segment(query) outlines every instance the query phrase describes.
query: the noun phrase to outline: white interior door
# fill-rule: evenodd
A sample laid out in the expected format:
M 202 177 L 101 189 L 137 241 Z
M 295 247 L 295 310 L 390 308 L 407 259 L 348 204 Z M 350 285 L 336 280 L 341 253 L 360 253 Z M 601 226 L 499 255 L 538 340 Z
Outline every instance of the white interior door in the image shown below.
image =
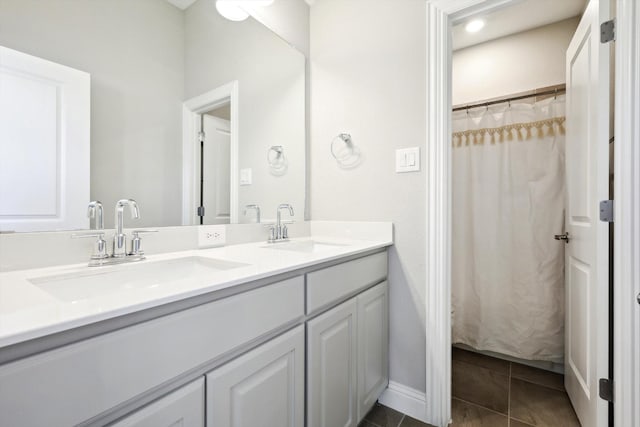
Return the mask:
M 204 150 L 204 189 L 203 202 L 205 209 L 204 224 L 228 224 L 230 220 L 230 121 L 204 114 L 203 119 L 203 126 L 205 135 Z
M 565 342 L 565 386 L 581 423 L 584 427 L 608 425 L 608 403 L 598 397 L 598 378 L 608 378 L 608 224 L 599 220 L 599 201 L 608 199 L 609 149 L 608 145 L 609 119 L 609 44 L 601 44 L 599 25 L 609 16 L 609 0 L 591 0 L 568 48 L 566 61 L 567 77 L 566 169 L 567 187 L 566 230 L 570 234 L 565 254 L 566 295 Z
M 89 227 L 86 210 L 89 201 L 90 109 L 90 77 L 87 73 L 0 46 L 0 231 L 39 231 L 80 229 Z

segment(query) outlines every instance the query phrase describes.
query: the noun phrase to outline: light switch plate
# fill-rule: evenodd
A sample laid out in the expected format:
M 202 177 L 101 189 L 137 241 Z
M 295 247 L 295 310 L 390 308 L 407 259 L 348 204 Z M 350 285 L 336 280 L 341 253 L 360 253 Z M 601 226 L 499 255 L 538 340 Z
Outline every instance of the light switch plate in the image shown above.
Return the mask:
M 200 225 L 198 228 L 198 248 L 207 248 L 220 246 L 224 246 L 226 242 L 226 227 L 223 225 Z
M 413 147 L 411 148 L 400 149 L 396 150 L 396 172 L 400 173 L 420 171 L 420 147 Z
M 252 170 L 251 168 L 247 168 L 245 169 L 241 169 L 240 172 L 240 180 L 239 184 L 244 186 L 253 184 L 252 183 Z

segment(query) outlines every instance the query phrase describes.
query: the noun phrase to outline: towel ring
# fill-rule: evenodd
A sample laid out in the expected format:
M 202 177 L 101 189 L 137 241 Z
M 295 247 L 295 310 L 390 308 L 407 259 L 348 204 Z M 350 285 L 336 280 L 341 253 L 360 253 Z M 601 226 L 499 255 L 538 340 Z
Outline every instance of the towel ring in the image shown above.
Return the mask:
M 286 171 L 288 167 L 288 163 L 284 153 L 284 149 L 283 146 L 271 146 L 268 150 L 267 154 L 267 158 L 268 164 L 272 174 L 279 175 L 283 175 Z
M 341 133 L 334 137 L 330 146 L 330 150 L 332 155 L 339 165 L 344 168 L 356 167 L 360 161 L 361 154 L 359 149 L 353 142 L 350 134 L 345 133 Z

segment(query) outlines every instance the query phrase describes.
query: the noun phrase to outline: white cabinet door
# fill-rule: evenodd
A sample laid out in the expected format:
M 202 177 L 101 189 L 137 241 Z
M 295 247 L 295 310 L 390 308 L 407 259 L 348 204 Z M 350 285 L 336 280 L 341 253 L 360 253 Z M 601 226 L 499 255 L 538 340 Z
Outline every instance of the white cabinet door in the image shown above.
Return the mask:
M 304 427 L 304 326 L 301 325 L 219 368 L 206 375 L 207 387 L 207 427 Z
M 358 357 L 357 361 L 358 383 L 358 422 L 362 419 L 373 406 L 388 383 L 388 286 L 386 281 L 361 294 L 357 298 L 358 311 L 357 315 L 358 323 Z
M 111 427 L 203 427 L 205 414 L 204 409 L 204 378 L 200 378 L 137 411 L 112 425 Z
M 308 406 L 307 410 L 308 418 L 307 427 L 353 427 L 357 426 L 356 383 L 357 374 L 356 369 L 357 346 L 356 325 L 356 298 L 352 299 L 309 321 L 307 325 L 307 355 L 308 365 L 307 378 Z

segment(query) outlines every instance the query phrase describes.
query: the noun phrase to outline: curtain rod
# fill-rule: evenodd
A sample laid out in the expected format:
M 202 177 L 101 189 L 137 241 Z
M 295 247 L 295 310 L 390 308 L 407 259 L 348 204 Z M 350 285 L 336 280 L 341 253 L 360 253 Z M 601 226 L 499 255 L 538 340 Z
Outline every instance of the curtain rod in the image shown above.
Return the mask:
M 465 105 L 453 108 L 452 111 L 457 111 L 468 110 L 473 108 L 482 107 L 486 107 L 497 104 L 530 98 L 534 97 L 550 95 L 556 95 L 567 92 L 565 87 L 537 92 L 533 92 L 525 95 L 509 96 L 501 98 L 496 99 L 489 101 L 472 104 Z

